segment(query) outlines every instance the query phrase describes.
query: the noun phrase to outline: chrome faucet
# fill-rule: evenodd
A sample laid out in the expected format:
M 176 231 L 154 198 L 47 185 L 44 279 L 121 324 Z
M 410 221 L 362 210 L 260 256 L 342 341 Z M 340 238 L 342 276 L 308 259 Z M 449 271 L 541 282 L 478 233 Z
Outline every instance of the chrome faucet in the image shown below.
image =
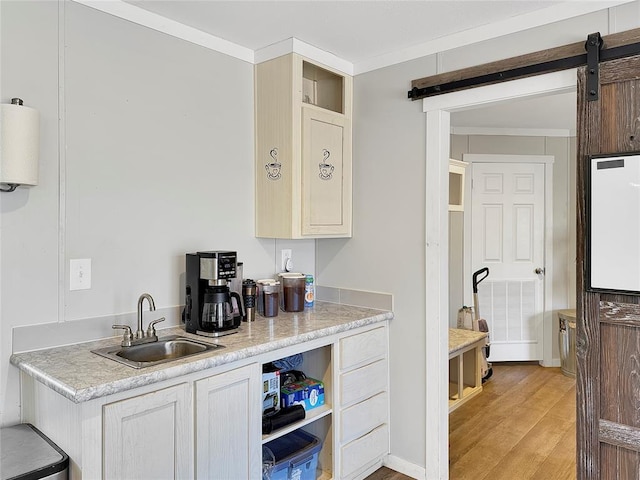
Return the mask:
M 151 295 L 147 293 L 143 293 L 138 299 L 137 308 L 137 330 L 135 336 L 128 325 L 113 325 L 112 329 L 124 329 L 125 331 L 121 345 L 127 347 L 145 343 L 156 342 L 158 339 L 155 328 L 156 324 L 165 320 L 164 317 L 151 321 L 148 326 L 146 332 L 143 329 L 143 321 L 142 310 L 145 298 L 149 304 L 150 311 L 156 311 L 155 303 Z
M 143 329 L 143 318 L 142 311 L 144 300 L 147 299 L 151 312 L 156 310 L 154 301 L 151 295 L 147 293 L 143 293 L 138 299 L 137 308 L 137 330 L 135 336 L 136 339 L 140 339 L 145 337 L 145 333 Z

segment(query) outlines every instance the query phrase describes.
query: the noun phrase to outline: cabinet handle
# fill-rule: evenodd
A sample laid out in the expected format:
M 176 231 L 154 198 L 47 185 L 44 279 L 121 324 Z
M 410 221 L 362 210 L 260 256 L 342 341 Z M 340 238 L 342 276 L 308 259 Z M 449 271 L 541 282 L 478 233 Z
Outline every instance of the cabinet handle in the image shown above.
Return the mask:
M 331 154 L 329 150 L 323 149 L 322 153 L 323 155 L 323 162 L 319 164 L 319 178 L 323 180 L 332 180 L 333 174 L 335 168 L 333 164 L 328 163 L 328 160 Z
M 269 155 L 272 160 L 270 163 L 265 164 L 265 169 L 267 173 L 267 179 L 275 181 L 281 179 L 281 169 L 282 165 L 278 160 L 278 148 L 274 148 L 270 150 Z

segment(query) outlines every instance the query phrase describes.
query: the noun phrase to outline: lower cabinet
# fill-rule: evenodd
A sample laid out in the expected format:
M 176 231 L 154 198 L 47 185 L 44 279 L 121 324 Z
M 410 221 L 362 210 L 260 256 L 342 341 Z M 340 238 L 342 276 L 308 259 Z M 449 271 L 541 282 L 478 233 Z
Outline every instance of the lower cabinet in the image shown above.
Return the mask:
M 196 477 L 200 479 L 248 479 L 261 477 L 261 451 L 260 446 L 261 424 L 260 398 L 261 372 L 257 363 L 225 373 L 195 381 L 195 445 Z
M 318 453 L 316 479 L 362 479 L 378 468 L 389 451 L 389 414 L 387 321 L 258 355 L 235 365 L 229 364 L 76 404 L 23 373 L 24 420 L 33 424 L 60 446 L 71 457 L 70 476 L 71 480 L 87 478 L 119 479 L 260 479 L 262 475 L 262 446 L 297 429 L 302 429 L 320 439 L 322 446 Z M 307 411 L 305 419 L 262 436 L 262 364 L 301 353 L 304 359 L 301 370 L 324 383 L 325 404 Z
M 251 364 L 240 368 L 118 401 L 103 406 L 103 466 L 105 479 L 176 479 L 193 478 L 204 479 L 244 479 L 261 478 L 260 421 L 260 369 L 258 364 Z
M 183 383 L 175 386 L 105 405 L 103 409 L 104 479 L 163 479 L 186 478 L 192 476 L 191 455 L 189 450 L 191 431 L 191 421 L 189 395 L 190 391 L 189 383 Z

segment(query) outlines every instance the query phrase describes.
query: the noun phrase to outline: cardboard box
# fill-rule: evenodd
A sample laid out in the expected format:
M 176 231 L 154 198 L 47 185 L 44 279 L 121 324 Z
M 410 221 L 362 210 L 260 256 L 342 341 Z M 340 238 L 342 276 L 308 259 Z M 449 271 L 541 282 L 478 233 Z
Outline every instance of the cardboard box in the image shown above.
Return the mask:
M 262 406 L 263 404 L 262 411 L 263 415 L 275 413 L 280 410 L 280 374 L 279 370 L 274 370 L 276 371 L 263 372 L 262 377 L 263 385 Z
M 318 380 L 308 378 L 294 383 L 291 383 L 281 388 L 281 404 L 283 408 L 293 405 L 300 404 L 304 406 L 305 410 L 309 410 L 324 405 L 325 401 L 324 394 L 324 384 Z

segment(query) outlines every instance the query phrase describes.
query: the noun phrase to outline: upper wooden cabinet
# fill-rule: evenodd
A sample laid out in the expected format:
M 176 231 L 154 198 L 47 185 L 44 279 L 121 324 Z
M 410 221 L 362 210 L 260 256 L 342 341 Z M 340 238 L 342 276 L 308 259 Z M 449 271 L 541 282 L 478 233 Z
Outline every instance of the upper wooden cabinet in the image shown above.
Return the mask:
M 272 238 L 322 238 L 351 237 L 352 201 L 351 142 L 352 107 L 352 78 L 296 54 L 289 54 L 255 65 L 256 128 L 256 236 Z

